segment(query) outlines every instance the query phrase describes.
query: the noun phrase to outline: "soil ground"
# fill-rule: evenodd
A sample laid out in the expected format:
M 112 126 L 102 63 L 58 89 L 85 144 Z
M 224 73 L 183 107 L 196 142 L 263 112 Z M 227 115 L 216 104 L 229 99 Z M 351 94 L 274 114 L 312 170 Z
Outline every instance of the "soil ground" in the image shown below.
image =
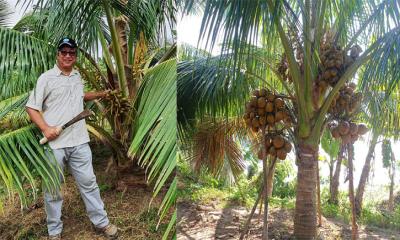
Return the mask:
M 122 181 L 115 181 L 114 173 L 106 172 L 107 164 L 109 153 L 97 145 L 93 150 L 93 163 L 97 180 L 109 219 L 114 224 L 119 228 L 119 239 L 152 239 L 156 240 L 161 239 L 163 233 L 168 223 L 163 222 L 158 230 L 155 229 L 158 221 L 157 210 L 154 206 L 159 206 L 161 202 L 161 197 L 154 200 L 150 209 L 149 206 L 152 196 L 152 187 L 146 184 L 143 172 L 138 172 L 135 174 L 128 172 L 121 176 Z M 43 198 L 41 197 L 28 208 L 21 212 L 18 202 L 10 203 L 5 203 L 3 212 L 0 216 L 0 240 L 22 239 L 39 240 L 47 239 L 46 215 L 43 205 Z M 63 239 L 72 240 L 102 240 L 107 238 L 95 233 L 88 217 L 87 217 L 84 205 L 72 176 L 68 174 L 63 189 L 64 196 L 63 211 L 63 231 L 62 235 Z
M 243 207 L 234 206 L 229 206 L 222 209 L 217 207 L 219 204 L 211 204 L 207 206 L 198 205 L 191 202 L 178 202 L 177 240 L 218 239 L 228 240 L 235 239 L 239 239 L 241 229 L 242 229 L 250 211 Z M 293 211 L 284 209 L 272 208 L 269 212 L 269 239 L 295 239 L 291 236 L 293 233 Z M 319 229 L 319 239 L 331 240 L 344 239 L 351 239 L 351 226 L 340 221 L 332 219 L 323 218 L 322 225 Z M 400 239 L 400 233 L 384 229 L 365 227 L 367 226 L 359 226 L 360 229 L 359 234 L 360 239 L 366 239 L 370 240 L 385 239 L 391 240 Z M 262 229 L 262 217 L 257 210 L 250 225 L 250 229 L 249 233 L 245 239 L 261 239 Z

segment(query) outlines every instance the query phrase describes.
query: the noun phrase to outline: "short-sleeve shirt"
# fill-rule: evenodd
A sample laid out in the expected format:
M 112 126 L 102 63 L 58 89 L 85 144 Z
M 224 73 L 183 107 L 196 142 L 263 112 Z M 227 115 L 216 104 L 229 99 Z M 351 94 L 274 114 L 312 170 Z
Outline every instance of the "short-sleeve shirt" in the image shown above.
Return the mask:
M 61 126 L 83 111 L 84 93 L 84 87 L 79 72 L 75 70 L 72 71 L 69 76 L 64 75 L 56 64 L 54 67 L 41 75 L 38 80 L 35 87 L 29 97 L 26 107 L 28 107 L 42 112 L 45 122 L 50 126 Z M 85 120 L 81 120 L 65 129 L 57 138 L 49 142 L 49 146 L 53 149 L 55 149 L 78 146 L 79 145 L 90 141 L 88 132 L 86 126 Z

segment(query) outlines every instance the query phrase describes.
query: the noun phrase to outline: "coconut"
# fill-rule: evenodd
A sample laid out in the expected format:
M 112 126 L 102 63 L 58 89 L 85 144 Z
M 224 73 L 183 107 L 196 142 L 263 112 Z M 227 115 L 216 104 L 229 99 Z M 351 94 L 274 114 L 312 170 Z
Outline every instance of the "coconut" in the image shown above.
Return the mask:
M 358 131 L 358 125 L 352 122 L 350 124 L 350 134 L 353 135 L 357 135 Z
M 292 146 L 290 142 L 286 141 L 285 140 L 284 149 L 286 152 L 287 153 L 288 153 L 292 150 Z
M 265 97 L 266 96 L 268 91 L 267 90 L 263 88 L 263 90 L 262 88 L 259 92 L 260 97 Z
M 283 147 L 285 143 L 285 139 L 282 136 L 278 135 L 274 137 L 273 140 L 273 146 L 277 149 L 279 149 Z
M 257 101 L 257 104 L 258 108 L 264 108 L 266 104 L 266 101 L 264 97 L 259 97 Z
M 257 127 L 257 129 L 260 125 L 259 120 L 257 118 L 253 118 L 252 121 L 252 125 L 253 127 Z
M 285 115 L 283 111 L 277 111 L 275 115 L 275 121 L 278 122 L 284 119 Z
M 341 121 L 338 126 L 339 131 L 340 135 L 347 135 L 349 133 L 350 127 L 349 123 L 346 121 Z
M 350 83 L 349 83 L 348 87 L 349 87 L 354 91 L 356 88 L 356 84 L 352 82 Z
M 256 114 L 253 112 L 250 113 L 250 117 L 251 119 L 255 118 Z
M 336 127 L 332 129 L 331 133 L 333 138 L 337 139 L 341 136 L 340 135 L 338 127 Z
M 259 122 L 261 126 L 266 126 L 267 122 L 266 120 L 266 116 L 262 116 L 259 118 Z
M 273 102 L 268 101 L 266 104 L 265 108 L 266 112 L 273 112 L 274 110 L 274 106 Z
M 359 135 L 363 135 L 369 131 L 369 130 L 365 124 L 359 124 L 358 127 L 358 133 Z
M 267 100 L 273 102 L 275 98 L 275 96 L 272 92 L 268 92 L 266 96 Z
M 351 135 L 347 134 L 349 135 L 345 135 L 341 136 L 342 142 L 344 144 L 350 143 L 351 141 Z
M 266 148 L 269 148 L 272 144 L 272 138 L 270 136 L 266 136 L 265 138 L 265 142 Z
M 260 95 L 260 91 L 258 90 L 254 90 L 252 94 L 257 97 L 261 96 Z
M 264 116 L 265 116 L 265 109 L 263 108 L 258 108 L 257 111 L 258 116 L 261 116 L 259 117 Z
M 252 125 L 252 131 L 257 132 L 258 132 L 259 128 L 257 127 L 253 127 Z
M 271 146 L 269 149 L 268 153 L 272 156 L 275 157 L 277 152 L 277 150 L 273 147 L 275 146 Z
M 256 96 L 253 96 L 250 101 L 251 106 L 253 107 L 257 107 L 258 99 Z
M 274 100 L 274 104 L 277 109 L 281 109 L 284 108 L 284 102 L 281 98 L 277 98 Z
M 266 116 L 267 120 L 267 122 L 269 125 L 273 125 L 275 122 L 275 118 L 273 114 L 267 114 L 267 118 Z
M 356 134 L 354 135 L 350 135 L 350 138 L 352 142 L 354 142 L 358 140 L 358 135 Z
M 280 149 L 276 152 L 278 153 L 276 154 L 279 159 L 281 160 L 285 160 L 287 155 L 287 154 L 284 149 Z

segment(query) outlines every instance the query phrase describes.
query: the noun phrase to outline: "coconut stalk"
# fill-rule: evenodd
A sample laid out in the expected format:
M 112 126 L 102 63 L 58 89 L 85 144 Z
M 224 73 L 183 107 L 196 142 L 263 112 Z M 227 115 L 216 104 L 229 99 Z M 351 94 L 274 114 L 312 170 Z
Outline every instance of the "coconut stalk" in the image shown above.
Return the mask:
M 268 192 L 267 188 L 268 184 L 268 171 L 267 154 L 266 150 L 265 131 L 265 127 L 262 127 L 262 140 L 263 138 L 262 144 L 262 148 L 263 166 L 264 186 L 263 194 L 264 196 L 264 218 L 262 235 L 262 239 L 264 240 L 268 240 Z
M 348 155 L 349 181 L 349 202 L 350 200 L 352 215 L 351 213 L 352 227 L 352 240 L 354 240 L 358 239 L 358 226 L 356 220 L 357 215 L 356 217 L 355 201 L 354 194 L 353 175 L 353 169 L 354 151 L 354 147 L 353 143 L 348 143 L 347 146 Z
M 247 234 L 249 226 L 251 222 L 252 217 L 253 217 L 258 205 L 258 204 L 260 201 L 264 191 L 264 182 L 262 182 L 261 185 L 258 196 L 253 206 L 249 216 L 245 224 L 242 232 L 239 238 L 239 240 L 243 240 L 245 235 Z
M 128 97 L 129 93 L 126 76 L 125 74 L 124 63 L 122 54 L 122 50 L 119 42 L 118 41 L 118 36 L 116 28 L 113 19 L 111 9 L 107 0 L 103 0 L 102 2 L 106 15 L 107 22 L 110 29 L 111 36 L 112 40 L 112 45 L 113 51 L 115 58 L 117 69 L 118 80 L 120 89 L 123 97 Z

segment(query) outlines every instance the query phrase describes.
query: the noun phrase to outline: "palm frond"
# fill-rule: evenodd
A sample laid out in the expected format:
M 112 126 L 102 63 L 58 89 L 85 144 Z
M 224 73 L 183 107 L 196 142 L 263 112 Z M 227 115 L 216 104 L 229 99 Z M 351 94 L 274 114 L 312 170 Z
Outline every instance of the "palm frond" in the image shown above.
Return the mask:
M 139 157 L 141 165 L 146 167 L 148 174 L 148 180 L 155 183 L 154 190 L 154 196 L 156 196 L 174 173 L 176 162 L 176 59 L 172 59 L 159 64 L 154 67 L 149 69 L 145 74 L 143 82 L 136 100 L 137 111 L 133 129 L 133 138 L 128 153 L 131 157 L 135 155 Z M 172 205 L 164 203 L 164 209 L 159 210 L 163 213 Z M 171 202 L 174 195 L 168 195 L 167 202 Z M 171 184 L 170 188 L 174 187 Z
M 374 43 L 376 46 L 371 54 L 371 58 L 369 62 L 365 65 L 365 71 L 361 80 L 361 86 L 364 91 L 368 91 L 376 86 L 384 86 L 387 94 L 390 94 L 398 85 L 400 78 L 400 71 L 399 67 L 400 59 L 400 52 L 399 48 L 400 40 L 400 27 L 393 29 L 387 33 L 382 37 L 376 40 Z
M 161 43 L 166 40 L 166 35 L 170 34 L 171 35 L 176 23 L 175 14 L 176 7 L 174 5 L 173 1 L 167 0 L 154 0 L 146 1 L 130 0 L 126 4 L 119 0 L 113 0 L 111 3 L 112 6 L 126 16 L 134 27 L 131 31 L 131 35 L 138 38 L 141 32 L 143 32 L 146 39 L 153 42 Z
M 46 42 L 19 32 L 1 27 L 0 28 L 0 42 L 5 43 L 0 45 L 0 100 L 1 100 L 25 93 L 32 89 L 39 75 L 43 72 L 51 67 L 54 63 L 54 55 L 55 49 Z
M 37 186 L 36 181 L 36 177 L 40 177 L 44 186 L 51 191 L 60 187 L 60 174 L 62 174 L 59 168 L 55 167 L 54 163 L 55 159 L 45 154 L 45 150 L 43 146 L 39 144 L 39 138 L 41 135 L 37 128 L 31 125 L 5 134 L 0 135 L 0 179 L 6 187 L 11 198 L 14 191 L 18 192 L 21 202 L 21 206 L 26 206 L 27 201 L 26 196 L 26 184 L 33 188 L 34 192 Z
M 218 123 L 211 120 L 204 120 L 198 124 L 195 132 L 190 140 L 186 140 L 186 145 L 190 147 L 187 151 L 187 161 L 191 163 L 195 171 L 199 171 L 204 167 L 210 171 L 214 175 L 218 177 L 225 176 L 232 176 L 236 179 L 243 171 L 245 167 L 241 149 L 238 143 L 236 130 L 242 131 L 243 127 L 243 122 L 228 122 L 224 120 L 220 120 Z M 223 174 L 224 172 L 228 174 Z
M 7 27 L 9 24 L 9 20 L 11 12 L 8 3 L 7 5 L 7 1 L 1 0 L 0 1 L 0 26 L 3 27 Z

